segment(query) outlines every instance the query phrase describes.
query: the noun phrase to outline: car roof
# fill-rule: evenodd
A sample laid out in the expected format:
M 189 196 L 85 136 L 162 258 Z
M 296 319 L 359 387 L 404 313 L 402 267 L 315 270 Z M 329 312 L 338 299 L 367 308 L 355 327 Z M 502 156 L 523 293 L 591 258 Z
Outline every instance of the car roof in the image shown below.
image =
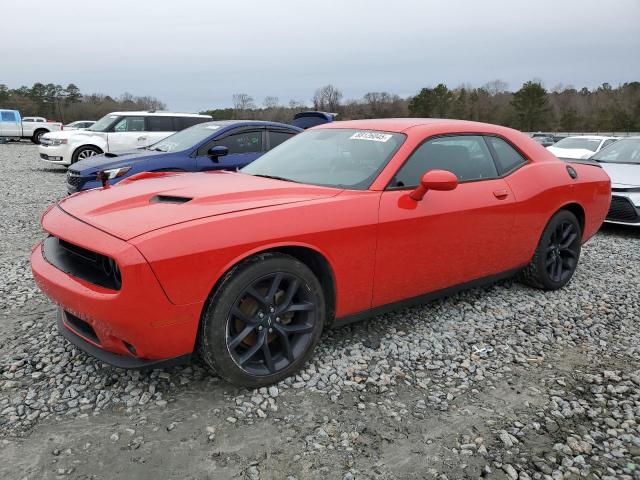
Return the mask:
M 415 127 L 429 127 L 440 128 L 449 126 L 458 131 L 467 130 L 470 132 L 507 128 L 496 125 L 485 123 L 461 120 L 434 118 L 390 118 L 386 119 L 376 119 L 358 120 L 340 121 L 324 124 L 313 128 L 337 128 L 360 129 L 377 130 L 401 133 Z
M 161 116 L 184 117 L 212 118 L 211 116 L 202 114 L 186 113 L 179 113 L 169 112 L 161 111 L 163 112 L 145 111 L 118 111 L 109 113 L 108 115 L 119 115 L 123 116 L 127 115 L 146 116 Z
M 606 136 L 594 135 L 574 135 L 572 136 L 568 136 L 563 138 L 581 138 L 595 140 L 614 139 L 619 137 Z
M 294 130 L 298 131 L 302 131 L 302 129 L 298 127 L 288 124 L 276 122 L 269 121 L 251 120 L 214 120 L 216 121 L 205 122 L 195 125 L 199 127 L 212 126 L 226 127 L 247 126 L 278 127 L 283 127 Z

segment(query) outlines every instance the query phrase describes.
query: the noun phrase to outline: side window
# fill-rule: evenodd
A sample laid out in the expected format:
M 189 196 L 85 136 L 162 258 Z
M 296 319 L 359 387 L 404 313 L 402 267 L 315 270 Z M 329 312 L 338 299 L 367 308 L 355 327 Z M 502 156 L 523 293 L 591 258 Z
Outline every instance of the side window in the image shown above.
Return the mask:
M 147 119 L 147 130 L 151 132 L 170 132 L 174 131 L 173 121 L 173 117 L 163 116 L 148 116 Z
M 206 118 L 200 117 L 175 117 L 174 119 L 175 131 L 179 131 L 181 130 L 203 122 L 209 121 L 211 120 Z
M 436 169 L 447 170 L 455 174 L 460 182 L 475 180 L 497 178 L 496 167 L 486 144 L 481 136 L 469 135 L 463 136 L 449 136 L 435 138 L 424 143 L 413 153 L 397 173 L 391 185 L 393 187 L 414 187 L 419 184 L 421 176 L 427 171 Z
M 505 141 L 497 137 L 487 136 L 486 139 L 495 153 L 495 158 L 499 174 L 503 175 L 513 170 L 526 162 L 526 161 L 521 154 Z
M 602 149 L 616 142 L 618 140 L 614 139 L 611 139 L 604 141 L 601 147 L 601 149 Z
M 36 120 L 29 117 L 26 118 L 23 118 L 22 120 L 23 124 L 25 122 L 33 122 Z
M 114 126 L 113 130 L 116 132 L 140 132 L 145 131 L 145 124 L 144 117 L 124 117 Z
M 244 132 L 233 134 L 215 142 L 214 145 L 219 145 L 226 146 L 229 150 L 229 154 L 242 154 L 262 151 L 262 131 L 252 131 L 248 132 Z
M 269 142 L 269 150 L 274 148 L 295 135 L 295 133 L 282 131 L 274 131 L 268 130 Z
M 0 117 L 1 121 L 6 122 L 17 122 L 15 112 L 9 111 L 2 111 L 0 115 Z

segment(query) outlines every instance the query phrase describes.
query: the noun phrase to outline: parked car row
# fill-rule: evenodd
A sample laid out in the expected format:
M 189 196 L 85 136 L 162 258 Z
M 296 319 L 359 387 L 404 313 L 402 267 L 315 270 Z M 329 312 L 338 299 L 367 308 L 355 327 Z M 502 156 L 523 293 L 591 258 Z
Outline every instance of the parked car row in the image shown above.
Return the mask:
M 297 372 L 308 361 L 325 327 L 340 325 L 517 274 L 530 286 L 553 291 L 568 284 L 578 265 L 582 244 L 598 231 L 610 206 L 611 185 L 602 163 L 582 160 L 560 160 L 523 133 L 495 125 L 439 119 L 380 119 L 327 123 L 300 133 L 295 127 L 265 122 L 202 122 L 137 152 L 139 161 L 163 166 L 160 171 L 124 176 L 135 169 L 132 154 L 103 154 L 109 168 L 96 172 L 104 186 L 68 196 L 44 213 L 41 222 L 49 236 L 32 250 L 31 263 L 35 282 L 59 307 L 58 328 L 69 341 L 102 361 L 127 368 L 168 366 L 185 361 L 196 353 L 213 372 L 236 384 L 253 388 L 271 384 Z M 183 163 L 185 170 L 210 170 L 235 155 L 260 156 L 239 171 L 177 172 L 165 165 Z M 127 113 L 98 123 L 107 149 Z M 89 178 L 104 165 L 95 157 L 78 161 L 70 167 Z M 93 138 L 93 131 L 68 136 L 67 145 L 79 145 L 75 138 Z M 148 115 L 136 125 L 148 129 Z M 69 146 L 62 155 L 73 158 L 74 152 Z

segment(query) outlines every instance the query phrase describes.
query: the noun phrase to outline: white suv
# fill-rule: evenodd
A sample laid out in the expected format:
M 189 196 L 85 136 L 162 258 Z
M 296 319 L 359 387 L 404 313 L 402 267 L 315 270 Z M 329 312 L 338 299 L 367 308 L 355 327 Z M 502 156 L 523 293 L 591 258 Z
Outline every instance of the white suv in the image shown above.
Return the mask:
M 39 152 L 42 159 L 48 162 L 67 166 L 79 160 L 103 153 L 119 152 L 143 147 L 153 144 L 178 131 L 196 124 L 212 120 L 212 116 L 206 115 L 145 111 L 139 112 L 114 112 L 107 115 L 85 130 L 64 131 L 46 134 L 40 140 Z

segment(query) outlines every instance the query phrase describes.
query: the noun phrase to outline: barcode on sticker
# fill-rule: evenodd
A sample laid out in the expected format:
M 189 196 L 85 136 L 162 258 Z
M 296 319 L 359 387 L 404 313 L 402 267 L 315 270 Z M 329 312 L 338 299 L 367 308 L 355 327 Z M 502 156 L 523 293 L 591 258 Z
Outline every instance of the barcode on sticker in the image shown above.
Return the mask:
M 349 139 L 366 140 L 381 142 L 387 142 L 392 136 L 391 134 L 387 134 L 375 132 L 363 131 L 361 132 L 357 132 L 352 135 Z

